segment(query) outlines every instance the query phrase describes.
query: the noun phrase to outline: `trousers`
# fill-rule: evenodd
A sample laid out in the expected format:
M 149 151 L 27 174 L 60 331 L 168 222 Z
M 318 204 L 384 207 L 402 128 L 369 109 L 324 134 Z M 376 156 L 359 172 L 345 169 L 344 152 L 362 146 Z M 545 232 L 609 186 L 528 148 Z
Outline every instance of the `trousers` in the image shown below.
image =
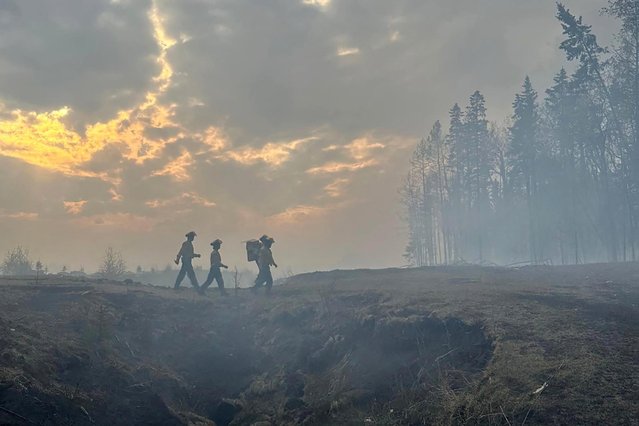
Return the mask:
M 194 288 L 199 289 L 199 286 L 197 278 L 193 268 L 191 259 L 187 260 L 183 258 L 182 261 L 182 265 L 175 282 L 175 288 L 178 289 L 187 274 L 191 283 Z
M 210 270 L 206 280 L 201 287 L 203 291 L 210 286 L 214 280 L 217 281 L 218 288 L 221 290 L 224 290 L 224 282 L 221 270 L 219 267 L 212 267 Z
M 260 287 L 266 285 L 267 289 L 271 289 L 273 283 L 273 279 L 271 271 L 269 266 L 262 266 L 259 271 L 258 276 L 255 282 L 255 288 Z

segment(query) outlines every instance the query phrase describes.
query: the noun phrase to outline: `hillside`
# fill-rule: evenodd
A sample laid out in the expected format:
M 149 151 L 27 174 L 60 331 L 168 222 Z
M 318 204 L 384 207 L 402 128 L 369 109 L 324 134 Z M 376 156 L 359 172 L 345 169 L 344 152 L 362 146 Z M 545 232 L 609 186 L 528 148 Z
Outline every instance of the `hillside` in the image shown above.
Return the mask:
M 243 290 L 224 299 L 213 290 L 204 299 L 185 287 L 182 291 L 140 285 L 51 278 L 40 281 L 0 278 L 0 424 L 86 425 L 121 424 L 177 425 L 386 424 L 639 424 L 639 264 L 566 267 L 531 267 L 515 269 L 460 267 L 367 271 L 338 271 L 295 276 L 268 296 Z

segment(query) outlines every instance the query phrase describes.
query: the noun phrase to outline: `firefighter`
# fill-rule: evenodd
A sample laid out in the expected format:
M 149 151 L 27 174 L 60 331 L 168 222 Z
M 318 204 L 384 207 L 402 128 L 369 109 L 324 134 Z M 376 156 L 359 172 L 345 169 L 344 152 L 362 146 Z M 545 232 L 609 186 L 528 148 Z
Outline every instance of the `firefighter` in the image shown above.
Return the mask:
M 223 277 L 220 268 L 228 269 L 227 265 L 223 264 L 219 250 L 220 250 L 222 243 L 221 239 L 217 239 L 211 243 L 213 250 L 210 257 L 210 270 L 206 280 L 201 287 L 201 291 L 202 295 L 209 286 L 215 280 L 222 295 L 227 295 L 224 285 Z
M 193 241 L 197 235 L 193 230 L 185 235 L 187 239 L 182 245 L 180 250 L 176 256 L 175 263 L 179 264 L 181 258 L 182 265 L 177 277 L 174 288 L 177 290 L 186 275 L 188 275 L 190 282 L 195 289 L 199 291 L 199 287 L 196 275 L 193 269 L 192 262 L 192 258 L 201 258 L 200 254 L 194 253 Z
M 253 288 L 254 291 L 263 286 L 266 285 L 267 292 L 270 292 L 273 284 L 273 280 L 270 266 L 278 267 L 274 260 L 271 249 L 272 245 L 275 241 L 273 238 L 264 236 L 260 239 L 263 245 L 259 253 L 258 262 L 259 272 Z

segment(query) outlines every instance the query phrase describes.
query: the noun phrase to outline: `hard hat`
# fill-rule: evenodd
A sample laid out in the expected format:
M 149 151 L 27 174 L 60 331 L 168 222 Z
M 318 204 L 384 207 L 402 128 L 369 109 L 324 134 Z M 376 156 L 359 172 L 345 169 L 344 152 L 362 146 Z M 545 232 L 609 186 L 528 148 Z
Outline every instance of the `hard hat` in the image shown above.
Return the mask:
M 185 235 L 186 237 L 193 236 L 193 237 L 197 236 L 196 232 L 192 231 L 189 232 Z
M 212 246 L 217 244 L 221 245 L 222 244 L 222 240 L 218 239 L 214 240 L 211 244 Z

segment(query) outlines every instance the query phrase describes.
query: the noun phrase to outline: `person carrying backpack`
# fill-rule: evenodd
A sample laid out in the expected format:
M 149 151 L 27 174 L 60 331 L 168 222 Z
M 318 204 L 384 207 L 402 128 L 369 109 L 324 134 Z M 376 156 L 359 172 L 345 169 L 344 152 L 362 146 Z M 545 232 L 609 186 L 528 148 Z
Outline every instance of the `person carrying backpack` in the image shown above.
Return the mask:
M 273 266 L 277 268 L 277 264 L 275 263 L 271 249 L 272 245 L 275 241 L 272 237 L 264 236 L 260 240 L 262 244 L 257 261 L 259 269 L 259 273 L 254 285 L 253 290 L 254 291 L 263 286 L 266 285 L 267 292 L 270 292 L 273 284 L 273 279 L 270 267 Z

